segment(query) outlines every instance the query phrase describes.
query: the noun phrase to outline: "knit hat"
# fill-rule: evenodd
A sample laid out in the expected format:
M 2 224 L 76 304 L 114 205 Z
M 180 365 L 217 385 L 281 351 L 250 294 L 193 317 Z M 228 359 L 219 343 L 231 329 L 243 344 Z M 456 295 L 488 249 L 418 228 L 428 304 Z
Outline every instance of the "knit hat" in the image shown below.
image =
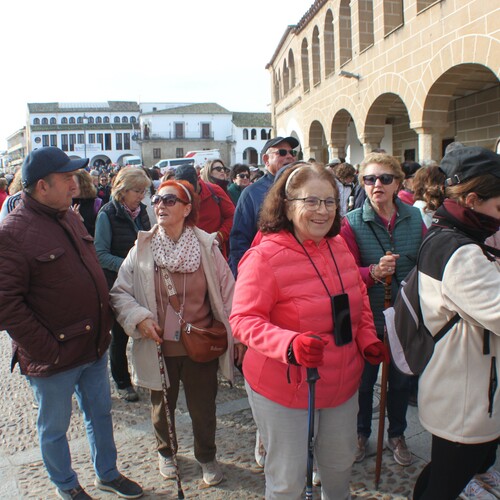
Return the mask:
M 175 173 L 175 180 L 184 180 L 189 182 L 193 187 L 196 193 L 198 186 L 198 177 L 197 172 L 194 166 L 190 165 L 181 165 L 176 168 Z

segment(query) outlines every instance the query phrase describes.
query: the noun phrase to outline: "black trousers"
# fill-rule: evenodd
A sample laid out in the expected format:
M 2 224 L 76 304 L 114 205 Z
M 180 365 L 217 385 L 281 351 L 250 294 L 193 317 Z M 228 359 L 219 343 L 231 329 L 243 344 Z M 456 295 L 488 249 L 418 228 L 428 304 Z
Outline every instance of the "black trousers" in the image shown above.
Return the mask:
M 128 361 L 126 353 L 129 337 L 125 332 L 119 323 L 115 320 L 114 324 L 111 330 L 112 338 L 109 350 L 111 373 L 114 381 L 119 389 L 124 389 L 132 385 L 128 365 Z
M 475 474 L 486 472 L 495 462 L 498 440 L 479 444 L 466 444 L 451 442 L 433 435 L 432 442 L 431 460 L 423 470 L 417 480 L 414 490 L 413 500 L 455 500 Z

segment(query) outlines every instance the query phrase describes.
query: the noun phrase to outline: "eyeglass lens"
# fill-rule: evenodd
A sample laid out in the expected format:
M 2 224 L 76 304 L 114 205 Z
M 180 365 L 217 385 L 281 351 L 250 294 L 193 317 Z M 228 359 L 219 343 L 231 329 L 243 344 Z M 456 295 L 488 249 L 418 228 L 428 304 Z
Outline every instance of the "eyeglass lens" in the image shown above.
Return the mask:
M 380 176 L 374 175 L 367 175 L 363 176 L 363 180 L 365 184 L 370 186 L 375 185 L 376 181 L 379 179 L 383 185 L 388 185 L 392 183 L 394 179 L 395 176 L 392 174 L 381 174 Z
M 175 195 L 171 194 L 167 194 L 165 195 L 153 195 L 151 199 L 152 204 L 155 205 L 159 204 L 161 202 L 165 205 L 169 207 L 171 207 L 175 205 L 177 201 L 180 201 Z
M 247 174 L 237 174 L 237 177 L 241 179 L 248 179 L 249 177 L 249 175 Z

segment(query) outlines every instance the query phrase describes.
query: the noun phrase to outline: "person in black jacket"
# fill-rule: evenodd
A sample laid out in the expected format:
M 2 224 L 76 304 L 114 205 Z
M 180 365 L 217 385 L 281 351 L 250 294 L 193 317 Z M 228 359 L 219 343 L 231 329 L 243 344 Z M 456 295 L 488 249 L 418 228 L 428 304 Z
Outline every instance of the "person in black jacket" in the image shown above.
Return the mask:
M 146 207 L 142 202 L 147 190 L 151 185 L 151 181 L 142 169 L 134 167 L 124 167 L 118 174 L 112 188 L 111 199 L 100 211 L 96 222 L 95 245 L 100 264 L 103 269 L 110 289 L 113 285 L 120 267 L 123 261 L 134 244 L 139 230 L 149 230 L 151 226 Z M 128 365 L 126 352 L 128 337 L 117 321 L 112 328 L 112 339 L 110 347 L 110 358 L 111 372 L 121 398 L 129 402 L 138 401 L 138 395 L 132 385 Z

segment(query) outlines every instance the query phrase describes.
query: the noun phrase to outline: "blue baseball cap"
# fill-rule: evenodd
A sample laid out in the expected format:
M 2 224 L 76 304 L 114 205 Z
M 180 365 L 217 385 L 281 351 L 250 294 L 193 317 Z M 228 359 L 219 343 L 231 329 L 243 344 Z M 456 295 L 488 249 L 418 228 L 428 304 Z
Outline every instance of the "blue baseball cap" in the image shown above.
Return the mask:
M 56 147 L 43 147 L 32 152 L 26 157 L 22 166 L 22 183 L 25 188 L 35 183 L 39 180 L 53 173 L 63 173 L 78 170 L 87 166 L 89 162 L 89 158 L 79 159 L 72 159 L 63 151 Z

